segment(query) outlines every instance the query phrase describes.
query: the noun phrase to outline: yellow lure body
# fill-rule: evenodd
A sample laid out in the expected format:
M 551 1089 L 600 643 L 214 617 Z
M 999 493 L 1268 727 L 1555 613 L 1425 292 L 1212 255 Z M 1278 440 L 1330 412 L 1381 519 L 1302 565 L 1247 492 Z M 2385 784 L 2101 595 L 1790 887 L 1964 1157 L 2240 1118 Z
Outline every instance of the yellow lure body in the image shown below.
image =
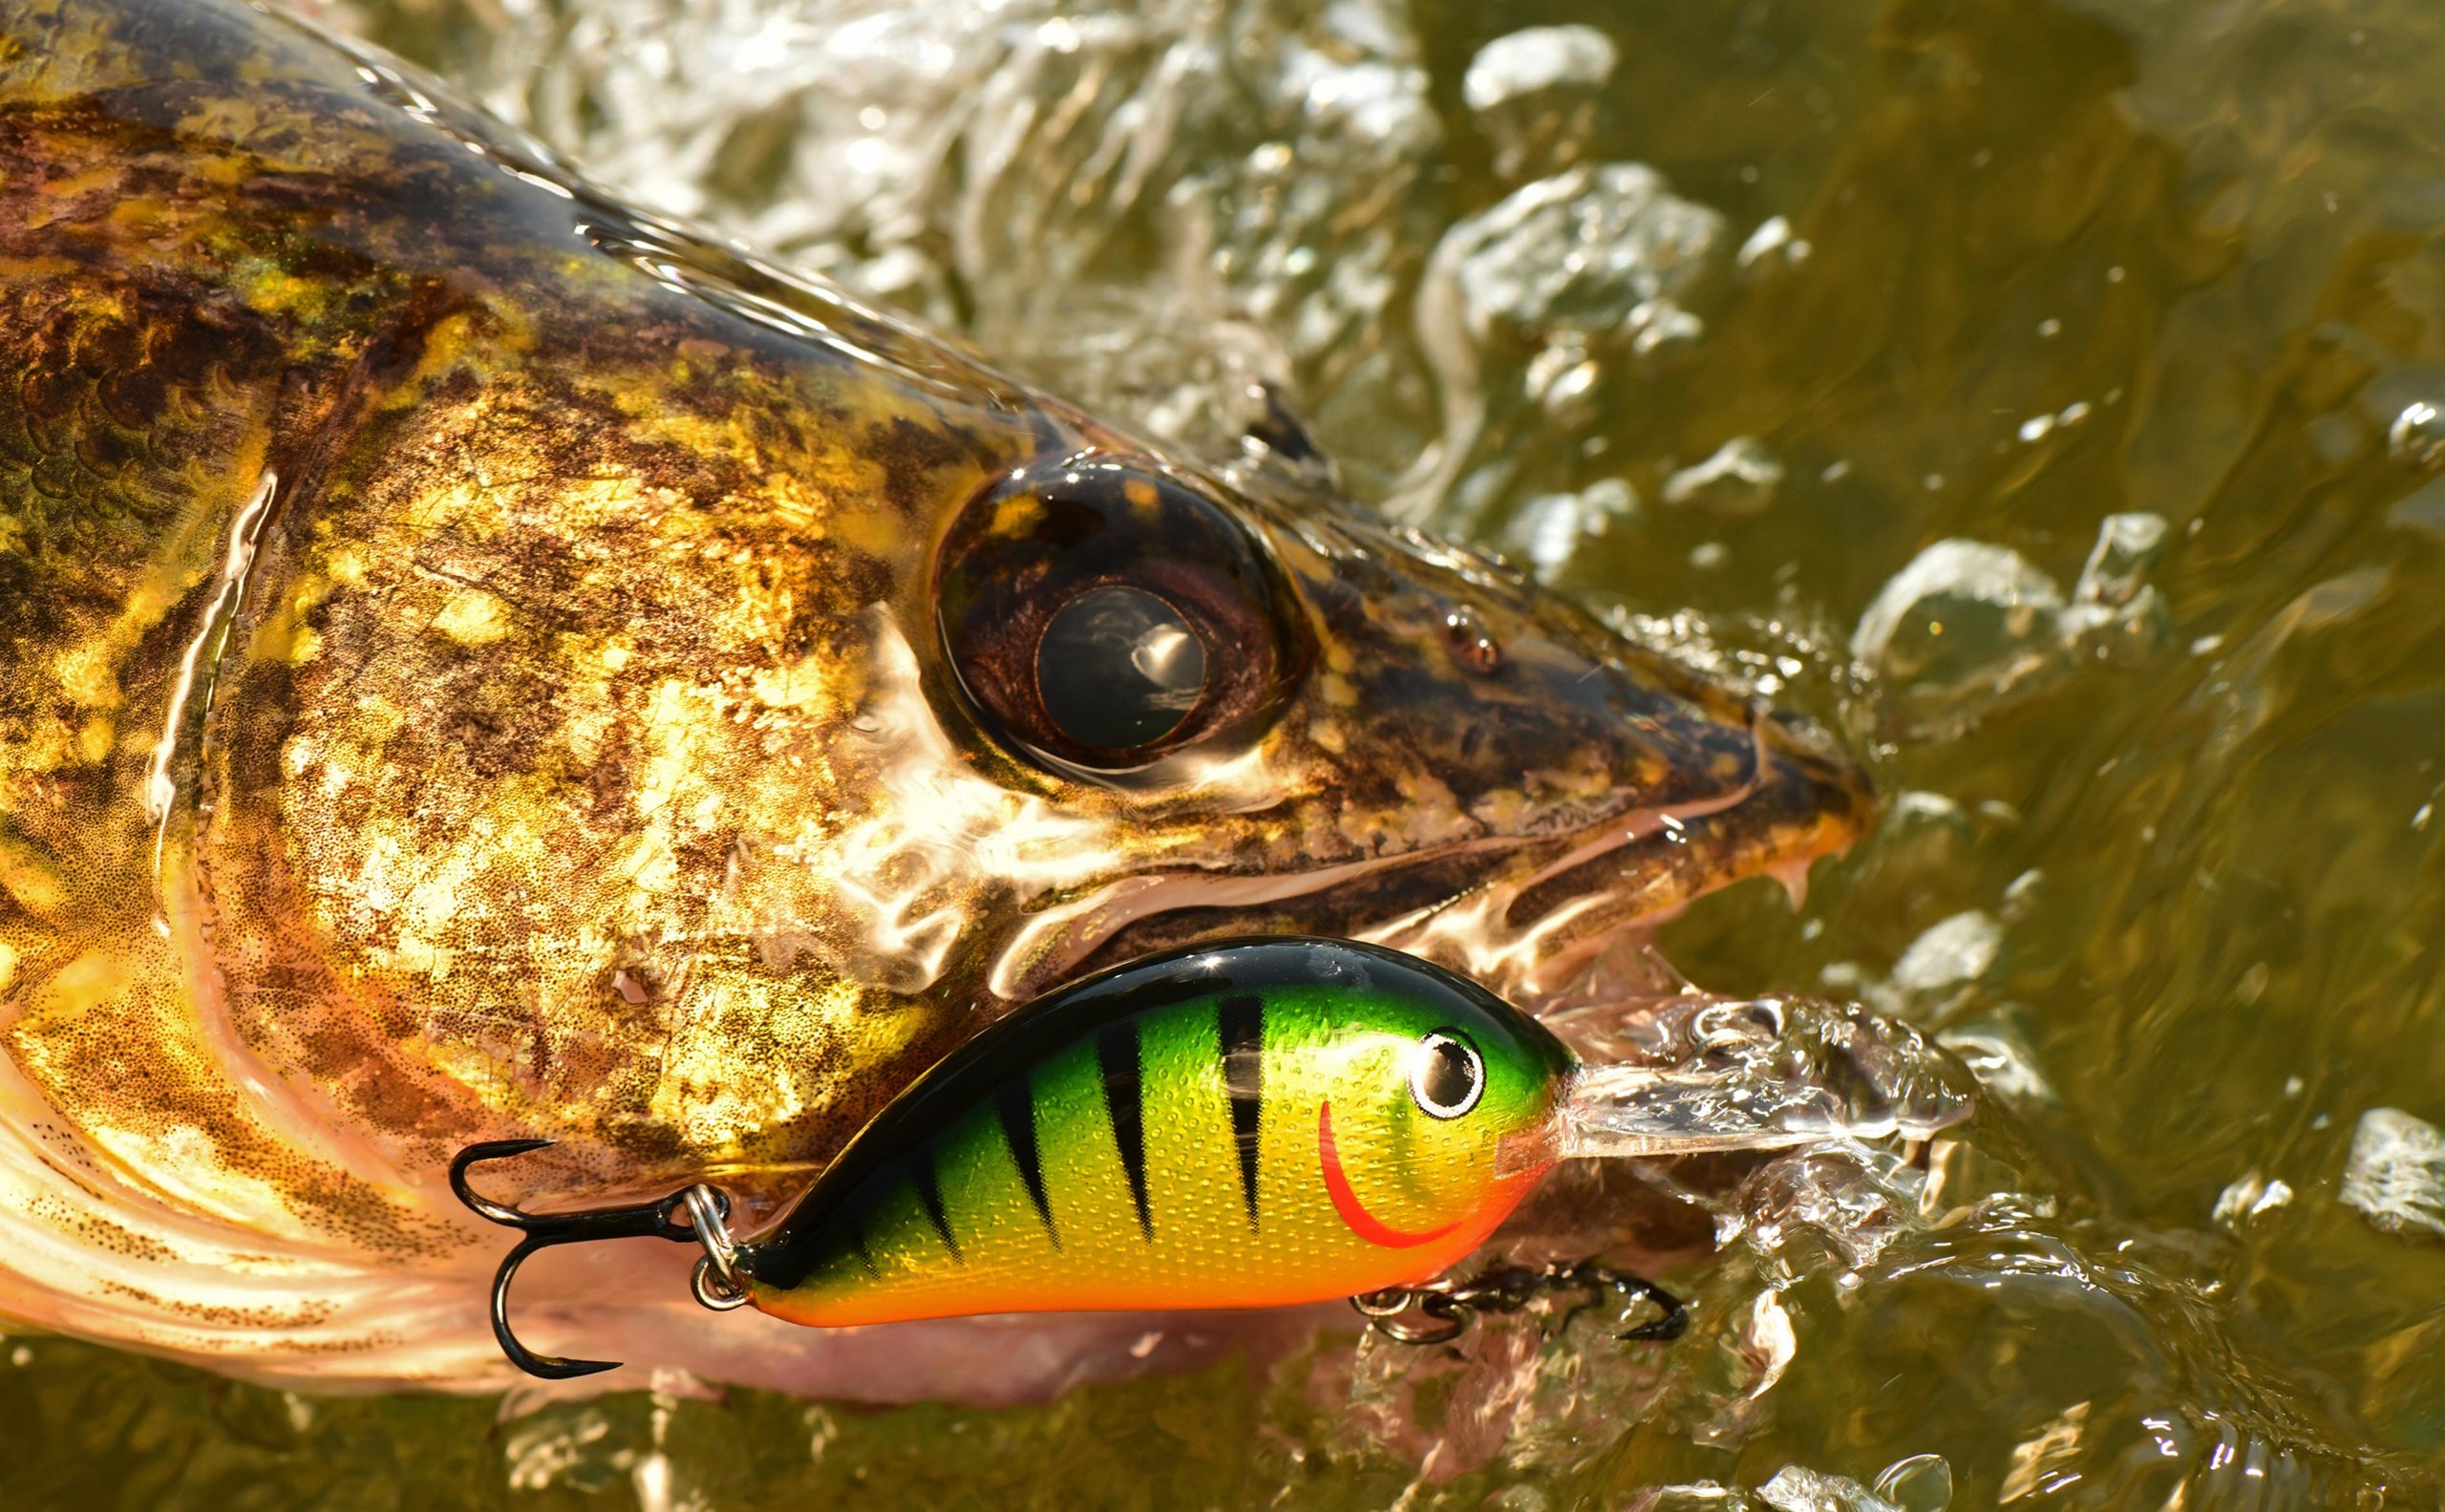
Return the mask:
M 1433 1278 L 1481 1244 L 1552 1162 L 1554 1117 L 1577 1062 L 1544 1028 L 1463 979 L 1393 951 L 1343 942 L 1280 936 L 1199 947 L 1137 962 L 1038 1000 L 981 1035 L 899 1097 L 774 1227 L 740 1247 L 736 1264 L 758 1309 L 799 1323 L 834 1326 L 989 1312 L 1268 1307 L 1336 1298 Z

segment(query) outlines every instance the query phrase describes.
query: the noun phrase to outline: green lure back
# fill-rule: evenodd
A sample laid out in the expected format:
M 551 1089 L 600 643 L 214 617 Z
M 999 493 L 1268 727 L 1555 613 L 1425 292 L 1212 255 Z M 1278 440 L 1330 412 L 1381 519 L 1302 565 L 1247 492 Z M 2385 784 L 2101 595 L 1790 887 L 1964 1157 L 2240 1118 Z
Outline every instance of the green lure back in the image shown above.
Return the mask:
M 1200 946 L 1138 960 L 1038 999 L 979 1035 L 902 1094 L 773 1227 L 738 1247 L 734 1265 L 754 1306 L 795 1322 L 831 1326 L 1006 1311 L 1264 1307 L 1330 1299 L 1430 1279 L 1480 1244 L 1555 1160 L 1555 1120 L 1577 1061 L 1546 1029 L 1471 983 L 1393 950 L 1342 941 L 1267 936 Z

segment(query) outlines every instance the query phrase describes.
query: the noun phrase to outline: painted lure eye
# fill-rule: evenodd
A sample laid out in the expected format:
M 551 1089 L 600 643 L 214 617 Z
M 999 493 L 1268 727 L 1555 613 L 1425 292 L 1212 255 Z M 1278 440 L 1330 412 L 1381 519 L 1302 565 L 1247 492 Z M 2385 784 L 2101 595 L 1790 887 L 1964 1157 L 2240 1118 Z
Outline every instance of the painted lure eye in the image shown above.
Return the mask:
M 1220 503 L 1182 479 L 1118 458 L 1085 457 L 1035 463 L 998 479 L 963 508 L 937 550 L 936 610 L 945 651 L 965 693 L 994 735 L 1041 766 L 1111 777 L 1159 771 L 1166 756 L 1250 736 L 1273 712 L 1304 664 L 1303 643 L 1288 593 L 1254 534 Z
M 1440 1120 L 1463 1117 L 1477 1105 L 1485 1088 L 1485 1066 L 1478 1048 L 1456 1031 L 1446 1029 L 1428 1033 L 1421 1042 L 1410 1079 L 1410 1090 L 1420 1110 Z

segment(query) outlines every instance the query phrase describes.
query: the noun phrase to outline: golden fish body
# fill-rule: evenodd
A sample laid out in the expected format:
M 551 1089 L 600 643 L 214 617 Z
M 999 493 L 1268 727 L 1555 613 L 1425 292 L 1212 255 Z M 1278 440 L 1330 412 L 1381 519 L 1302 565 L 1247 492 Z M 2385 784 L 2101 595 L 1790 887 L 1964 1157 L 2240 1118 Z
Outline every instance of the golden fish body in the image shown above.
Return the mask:
M 1734 878 L 1797 866 L 1848 841 L 1867 811 L 1858 778 L 1728 692 L 1691 682 L 1485 559 L 1372 522 L 1259 475 L 1231 482 L 1015 383 L 937 335 L 610 202 L 428 80 L 226 0 L 17 0 L 0 26 L 0 1310 L 24 1321 L 260 1374 L 469 1384 L 500 1380 L 479 1286 L 499 1246 L 441 1181 L 450 1154 L 477 1139 L 548 1136 L 525 1197 L 655 1190 L 709 1175 L 769 1205 L 801 1186 L 895 1092 L 1015 1002 L 1095 965 L 1200 936 L 1293 927 L 1375 939 L 1439 959 L 1522 1001 L 1618 932 Z M 571 1315 L 631 1360 L 849 1394 L 1003 1395 L 1056 1379 L 1109 1323 L 1044 1321 L 980 1380 L 970 1322 L 895 1338 L 687 1322 L 678 1253 L 551 1259 Z M 1028 647 L 1054 596 L 1137 578 L 1180 606 L 1207 658 L 1197 704 L 1179 728 L 1113 763 L 1044 723 Z M 1090 488 L 1122 555 L 1094 558 L 1052 524 Z M 1203 533 L 1246 559 L 1236 578 L 1177 544 Z M 528 1330 L 548 1339 L 553 1302 L 532 1284 Z M 948 626 L 945 594 L 991 607 Z

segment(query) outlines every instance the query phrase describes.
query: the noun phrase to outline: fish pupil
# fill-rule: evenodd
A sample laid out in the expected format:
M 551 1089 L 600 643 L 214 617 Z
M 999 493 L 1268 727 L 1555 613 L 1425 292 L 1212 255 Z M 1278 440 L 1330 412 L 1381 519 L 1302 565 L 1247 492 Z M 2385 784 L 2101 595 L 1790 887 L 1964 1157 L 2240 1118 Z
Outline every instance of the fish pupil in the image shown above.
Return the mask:
M 1205 646 L 1181 614 L 1163 599 L 1137 587 L 1109 584 L 1081 593 L 1052 616 L 1037 647 L 1036 674 L 1044 711 L 1065 736 L 1084 746 L 1116 752 L 1147 745 L 1172 733 L 1186 720 L 1202 695 L 1207 678 Z

